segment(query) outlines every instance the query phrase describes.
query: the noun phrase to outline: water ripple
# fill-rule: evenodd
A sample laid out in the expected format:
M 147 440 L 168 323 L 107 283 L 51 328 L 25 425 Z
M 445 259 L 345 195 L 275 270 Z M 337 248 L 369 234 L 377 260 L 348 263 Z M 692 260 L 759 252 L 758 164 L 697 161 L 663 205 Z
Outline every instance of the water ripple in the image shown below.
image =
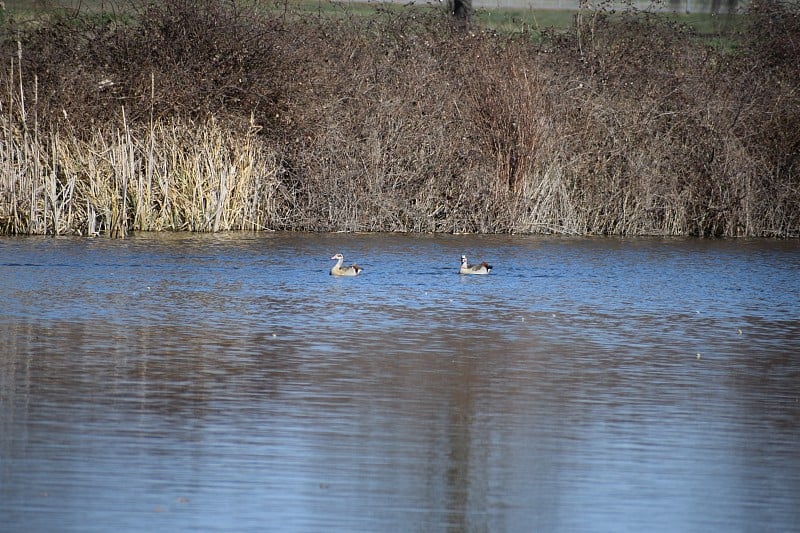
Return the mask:
M 792 242 L 380 235 L 139 235 L 121 242 L 98 239 L 0 239 L 0 465 L 0 521 L 11 530 L 42 531 L 241 530 L 424 530 L 559 531 L 792 530 L 800 519 L 793 497 L 799 490 L 800 360 L 797 356 L 800 247 Z M 338 250 L 366 269 L 357 279 L 328 277 L 329 257 Z M 461 253 L 496 265 L 490 277 L 464 277 L 456 274 Z

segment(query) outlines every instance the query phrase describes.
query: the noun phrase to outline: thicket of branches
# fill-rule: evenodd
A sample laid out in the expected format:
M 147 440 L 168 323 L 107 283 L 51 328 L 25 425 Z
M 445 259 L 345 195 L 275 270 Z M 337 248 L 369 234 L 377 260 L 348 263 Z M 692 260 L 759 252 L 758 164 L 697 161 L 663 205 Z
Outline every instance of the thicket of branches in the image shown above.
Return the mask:
M 106 233 L 120 236 L 131 230 L 192 230 L 261 229 L 480 232 L 540 232 L 725 236 L 800 236 L 800 49 L 800 8 L 771 0 L 752 4 L 747 29 L 732 49 L 720 50 L 695 37 L 689 29 L 651 13 L 581 11 L 571 32 L 551 32 L 539 41 L 525 35 L 504 36 L 464 25 L 439 11 L 414 8 L 362 17 L 299 15 L 235 1 L 169 0 L 139 4 L 125 18 L 78 15 L 50 18 L 24 31 L 6 20 L 0 102 L 0 229 L 6 233 Z

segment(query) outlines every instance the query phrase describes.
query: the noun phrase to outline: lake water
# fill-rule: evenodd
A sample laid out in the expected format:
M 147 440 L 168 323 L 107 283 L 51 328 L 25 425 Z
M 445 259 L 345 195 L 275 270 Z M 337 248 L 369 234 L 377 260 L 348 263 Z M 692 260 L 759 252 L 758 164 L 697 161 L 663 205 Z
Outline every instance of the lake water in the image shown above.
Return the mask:
M 0 531 L 160 531 L 586 531 L 799 531 L 800 517 L 800 245 L 798 241 L 237 233 L 229 234 L 139 234 L 125 240 L 70 238 L 0 238 Z M 327 274 L 336 251 L 365 269 L 358 278 L 333 278 Z M 490 276 L 458 276 L 460 254 L 495 266 Z

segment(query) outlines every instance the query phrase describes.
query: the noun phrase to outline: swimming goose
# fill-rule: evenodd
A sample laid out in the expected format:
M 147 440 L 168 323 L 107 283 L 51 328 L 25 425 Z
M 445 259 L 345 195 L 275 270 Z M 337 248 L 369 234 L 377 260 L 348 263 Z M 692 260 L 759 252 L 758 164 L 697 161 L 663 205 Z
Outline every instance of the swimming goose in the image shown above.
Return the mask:
M 355 264 L 346 267 L 342 267 L 343 260 L 343 256 L 340 252 L 331 257 L 332 260 L 337 260 L 337 263 L 331 269 L 329 274 L 336 276 L 357 276 L 363 269 Z
M 485 262 L 483 262 L 477 265 L 468 265 L 466 256 L 462 254 L 461 259 L 461 265 L 459 273 L 462 274 L 481 274 L 485 275 L 490 273 L 492 266 Z

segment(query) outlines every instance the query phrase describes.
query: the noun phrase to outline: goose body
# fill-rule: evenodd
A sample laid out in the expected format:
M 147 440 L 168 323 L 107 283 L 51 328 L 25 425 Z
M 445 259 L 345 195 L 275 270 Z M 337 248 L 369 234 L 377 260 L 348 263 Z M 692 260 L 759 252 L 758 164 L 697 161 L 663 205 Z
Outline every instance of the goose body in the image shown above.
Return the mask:
M 462 274 L 470 274 L 485 275 L 490 273 L 492 266 L 485 262 L 475 265 L 470 265 L 468 264 L 466 256 L 462 255 L 461 258 L 461 265 L 459 273 Z
M 337 260 L 337 263 L 332 267 L 330 271 L 330 275 L 337 276 L 357 276 L 364 269 L 355 264 L 343 268 L 342 264 L 344 259 L 342 253 L 338 253 L 331 257 L 332 260 Z

